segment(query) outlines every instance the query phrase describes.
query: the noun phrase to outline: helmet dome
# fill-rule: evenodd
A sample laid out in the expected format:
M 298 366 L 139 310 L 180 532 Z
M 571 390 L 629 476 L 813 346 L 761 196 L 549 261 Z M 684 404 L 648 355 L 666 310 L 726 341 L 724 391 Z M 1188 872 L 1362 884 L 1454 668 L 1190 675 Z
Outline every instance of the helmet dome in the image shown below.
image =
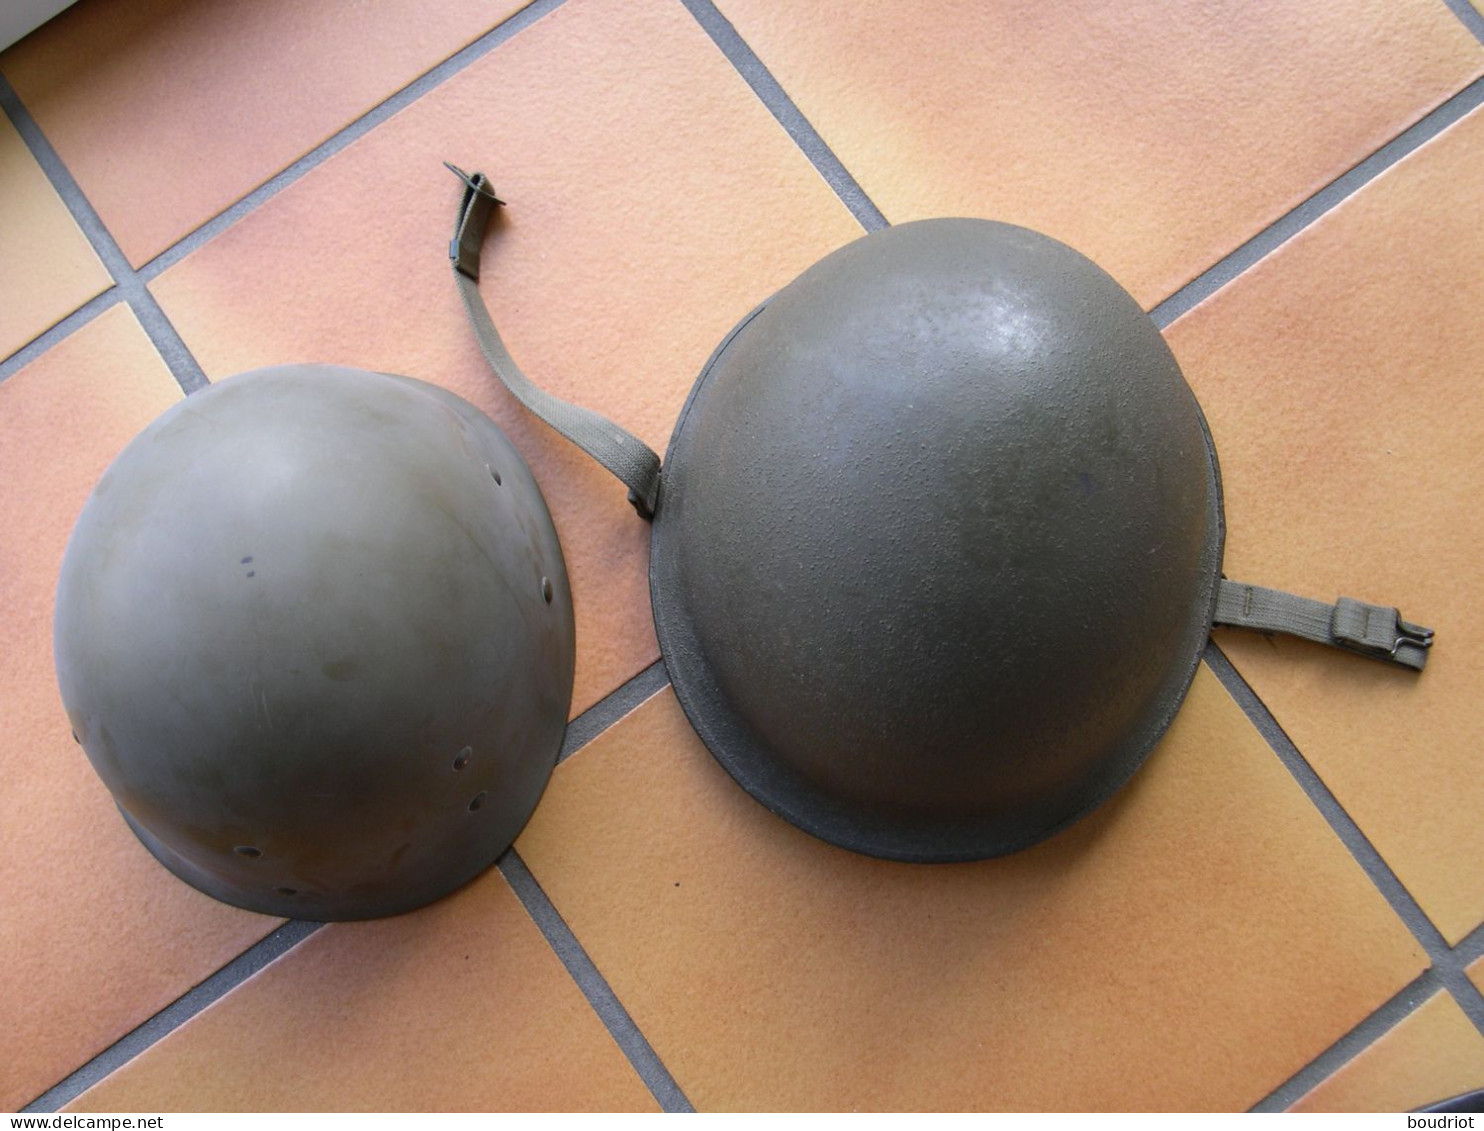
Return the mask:
M 678 422 L 666 459 L 654 529 L 651 579 L 659 641 L 680 702 L 711 752 L 749 793 L 808 832 L 857 851 L 910 861 L 978 858 L 1013 851 L 1043 838 L 1108 797 L 1141 764 L 1183 700 L 1211 624 L 1223 534 L 1217 465 L 1199 408 L 1161 334 L 1131 296 L 1093 262 L 1053 239 L 1009 224 L 955 218 L 903 224 L 865 237 L 824 258 L 747 317 L 710 360 Z
M 214 897 L 251 910 L 303 919 L 358 919 L 407 911 L 452 890 L 492 863 L 522 828 L 554 767 L 570 704 L 574 661 L 573 616 L 563 557 L 544 500 L 520 455 L 487 416 L 445 390 L 411 379 L 336 367 L 299 365 L 254 371 L 215 384 L 171 408 L 127 446 L 104 475 L 81 513 L 62 564 L 54 626 L 56 673 L 75 735 L 139 839 L 175 874 Z

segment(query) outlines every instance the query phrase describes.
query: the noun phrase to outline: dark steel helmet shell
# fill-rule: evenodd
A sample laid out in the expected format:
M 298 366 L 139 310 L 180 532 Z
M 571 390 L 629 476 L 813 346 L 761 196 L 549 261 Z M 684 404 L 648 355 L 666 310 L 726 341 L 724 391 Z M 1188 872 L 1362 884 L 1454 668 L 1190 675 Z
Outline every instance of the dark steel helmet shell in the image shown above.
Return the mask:
M 555 765 L 570 703 L 575 657 L 572 603 L 563 558 L 544 499 L 519 453 L 487 417 L 452 393 L 410 378 L 306 364 L 260 370 L 217 383 L 174 406 L 128 445 L 105 473 L 80 515 L 61 568 L 54 631 L 57 676 L 75 735 L 140 841 L 177 876 L 218 899 L 258 912 L 314 920 L 366 918 L 408 911 L 455 889 L 492 863 L 524 826 Z
M 1051 238 L 1007 224 L 955 218 L 907 223 L 869 235 L 827 256 L 742 321 L 707 363 L 675 428 L 661 482 L 652 540 L 651 587 L 659 642 L 676 694 L 695 729 L 726 770 L 761 803 L 817 837 L 874 856 L 922 862 L 977 859 L 1015 851 L 1052 834 L 1107 798 L 1136 771 L 1174 718 L 1210 631 L 1224 535 L 1217 461 L 1199 406 L 1156 327 L 1130 295 L 1090 260 Z
M 499 201 L 485 175 L 453 169 L 464 185 L 448 256 L 474 335 L 493 371 L 524 406 L 615 474 L 640 516 L 652 519 L 651 596 L 660 650 L 679 701 L 710 752 L 751 795 L 799 828 L 841 846 L 880 857 L 923 862 L 981 859 L 1023 849 L 1065 827 L 1111 796 L 1139 767 L 1175 718 L 1214 624 L 1286 634 L 1420 673 L 1435 635 L 1390 607 L 1344 597 L 1330 602 L 1222 577 L 1224 518 L 1217 454 L 1195 398 L 1158 330 L 1134 299 L 1093 262 L 1050 237 L 1006 224 L 970 219 L 921 220 L 870 234 L 824 258 L 744 318 L 711 356 L 684 405 L 664 461 L 636 435 L 531 383 L 502 342 L 478 291 L 482 237 Z

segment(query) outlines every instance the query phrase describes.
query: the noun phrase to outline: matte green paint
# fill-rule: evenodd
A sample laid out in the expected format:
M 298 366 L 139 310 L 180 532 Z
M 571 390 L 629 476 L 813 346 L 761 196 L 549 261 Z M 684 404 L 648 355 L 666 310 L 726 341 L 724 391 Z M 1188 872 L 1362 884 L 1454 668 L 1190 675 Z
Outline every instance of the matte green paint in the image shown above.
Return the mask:
M 483 871 L 513 841 L 534 808 L 555 763 L 570 704 L 575 656 L 571 597 L 560 547 L 543 498 L 520 455 L 488 417 L 445 390 L 411 379 L 333 367 L 300 365 L 256 371 L 220 382 L 174 406 L 128 445 L 101 479 L 78 520 L 60 572 L 54 640 L 59 685 L 76 734 L 131 827 L 167 868 L 208 894 L 250 910 L 310 920 L 364 918 L 406 911 L 437 898 Z
M 1053 239 L 1010 225 L 958 218 L 905 224 L 866 236 L 822 260 L 745 319 L 710 360 L 681 415 L 664 465 L 652 543 L 651 585 L 660 647 L 682 707 L 713 754 L 751 795 L 799 827 L 836 844 L 877 856 L 916 861 L 967 860 L 1016 851 L 1078 818 L 1126 782 L 1165 731 L 1184 697 L 1209 631 L 1224 534 L 1216 459 L 1198 405 L 1157 329 L 1130 295 L 1091 261 Z

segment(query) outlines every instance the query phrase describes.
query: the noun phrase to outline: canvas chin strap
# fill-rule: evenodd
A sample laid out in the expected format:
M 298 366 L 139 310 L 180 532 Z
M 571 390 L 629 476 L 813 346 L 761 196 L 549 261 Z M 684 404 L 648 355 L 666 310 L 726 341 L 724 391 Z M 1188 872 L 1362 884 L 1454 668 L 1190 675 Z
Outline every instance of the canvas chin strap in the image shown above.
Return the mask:
M 481 245 L 494 207 L 501 204 L 484 173 L 469 174 L 449 164 L 465 186 L 449 254 L 463 302 L 482 352 L 496 375 L 522 405 L 609 470 L 629 488 L 629 500 L 643 518 L 652 519 L 658 496 L 661 460 L 655 452 L 635 436 L 595 412 L 560 399 L 533 384 L 522 371 L 499 336 L 477 288 Z
M 1218 590 L 1214 623 L 1266 632 L 1278 632 L 1337 647 L 1420 671 L 1425 665 L 1434 635 L 1433 630 L 1405 621 L 1396 608 L 1374 605 L 1343 597 L 1331 604 L 1272 589 L 1222 579 Z
M 660 456 L 635 436 L 598 414 L 555 397 L 529 381 L 502 342 L 477 287 L 481 247 L 493 209 L 502 204 L 483 173 L 470 174 L 448 164 L 465 186 L 449 251 L 454 276 L 478 343 L 494 373 L 522 405 L 605 467 L 629 488 L 629 499 L 643 519 L 653 519 L 658 497 L 661 463 Z M 1221 579 L 1218 590 L 1213 624 L 1292 635 L 1419 671 L 1425 666 L 1434 631 L 1402 619 L 1397 609 L 1341 597 L 1332 604 L 1272 589 Z

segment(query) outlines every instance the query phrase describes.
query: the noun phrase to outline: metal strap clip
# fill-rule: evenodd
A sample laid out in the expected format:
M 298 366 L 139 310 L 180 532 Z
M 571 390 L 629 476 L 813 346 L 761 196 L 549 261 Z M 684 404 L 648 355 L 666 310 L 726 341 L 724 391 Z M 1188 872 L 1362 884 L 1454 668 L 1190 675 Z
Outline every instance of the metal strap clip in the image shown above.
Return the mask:
M 458 217 L 455 234 L 449 245 L 449 258 L 461 273 L 477 281 L 480 261 L 480 246 L 487 223 L 489 209 L 505 204 L 494 192 L 487 177 L 481 173 L 470 174 L 448 162 L 444 165 L 464 182 L 466 189 Z
M 1425 660 L 1426 650 L 1431 647 L 1434 633 L 1431 629 L 1405 621 L 1396 608 L 1379 606 L 1343 597 L 1336 601 L 1331 622 L 1331 631 L 1336 645 L 1362 654 L 1389 659 L 1419 668 Z

